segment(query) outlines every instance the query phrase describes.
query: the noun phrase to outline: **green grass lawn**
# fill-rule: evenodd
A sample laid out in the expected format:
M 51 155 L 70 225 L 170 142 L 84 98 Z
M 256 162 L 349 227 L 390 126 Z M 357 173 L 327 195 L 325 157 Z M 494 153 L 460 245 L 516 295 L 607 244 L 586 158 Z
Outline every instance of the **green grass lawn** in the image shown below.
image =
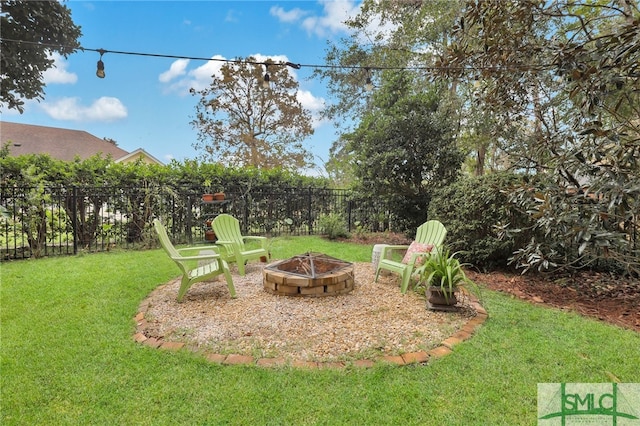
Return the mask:
M 572 314 L 529 304 L 498 293 L 483 291 L 484 303 L 490 316 L 474 337 L 455 347 L 454 353 L 424 366 L 398 366 L 382 365 L 367 369 L 356 368 L 314 370 L 217 365 L 185 350 L 176 352 L 153 349 L 132 341 L 138 305 L 155 287 L 178 275 L 178 269 L 161 250 L 118 252 L 3 263 L 1 267 L 1 425 L 133 425 L 192 424 L 282 425 L 398 425 L 528 425 L 535 424 L 537 382 L 640 382 L 640 334 Z M 353 261 L 370 261 L 371 247 L 327 241 L 317 237 L 274 239 L 271 249 L 276 259 L 311 250 Z

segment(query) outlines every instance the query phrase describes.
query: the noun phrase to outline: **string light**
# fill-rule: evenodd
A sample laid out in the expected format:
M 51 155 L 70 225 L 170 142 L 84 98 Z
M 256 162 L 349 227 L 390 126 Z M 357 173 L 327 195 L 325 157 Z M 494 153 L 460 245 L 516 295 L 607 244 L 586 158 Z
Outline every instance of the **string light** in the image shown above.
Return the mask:
M 372 91 L 374 87 L 372 82 L 370 70 L 369 68 L 365 68 L 367 76 L 366 79 L 365 86 L 365 90 L 368 92 Z
M 214 61 L 238 64 L 285 66 L 296 69 L 306 68 L 323 69 L 345 69 L 358 70 L 363 69 L 368 72 L 365 88 L 370 87 L 373 89 L 370 72 L 372 70 L 397 70 L 420 71 L 434 71 L 443 70 L 467 72 L 484 71 L 509 71 L 520 72 L 529 71 L 533 72 L 554 69 L 554 65 L 541 65 L 534 67 L 525 65 L 517 66 L 519 65 L 505 67 L 499 66 L 459 66 L 455 67 L 451 66 L 447 67 L 443 66 L 431 66 L 427 65 L 406 67 L 398 66 L 381 66 L 310 64 L 298 64 L 291 62 L 272 62 L 250 61 L 242 59 L 233 59 L 209 58 L 193 56 L 171 55 L 155 53 L 132 52 L 117 50 L 95 49 L 87 48 L 80 46 L 72 46 L 57 44 L 42 43 L 23 40 L 17 40 L 2 37 L 0 39 L 4 42 L 21 43 L 47 47 L 73 49 L 78 49 L 84 51 L 100 53 L 100 59 L 98 62 L 98 69 L 95 74 L 104 79 L 104 64 L 102 61 L 102 57 L 105 53 L 173 59 L 186 59 L 198 61 Z M 267 71 L 263 82 L 263 86 L 271 79 Z
M 268 72 L 268 68 L 269 64 L 266 63 L 264 64 L 265 68 L 265 73 L 263 79 L 262 87 L 265 89 L 269 89 L 270 87 L 270 76 Z
M 97 69 L 96 73 L 97 77 L 101 78 L 105 78 L 106 75 L 104 69 L 104 64 L 102 60 L 103 53 L 107 52 L 101 49 L 99 50 L 100 54 L 100 58 L 98 62 L 97 63 Z

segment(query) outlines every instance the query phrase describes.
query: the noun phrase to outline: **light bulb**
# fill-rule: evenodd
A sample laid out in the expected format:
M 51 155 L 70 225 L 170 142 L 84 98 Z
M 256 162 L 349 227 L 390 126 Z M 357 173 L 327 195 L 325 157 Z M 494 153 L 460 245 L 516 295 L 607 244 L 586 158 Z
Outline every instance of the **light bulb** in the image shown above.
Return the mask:
M 96 73 L 97 77 L 101 78 L 105 78 L 104 64 L 102 60 L 99 60 L 97 63 L 97 69 Z

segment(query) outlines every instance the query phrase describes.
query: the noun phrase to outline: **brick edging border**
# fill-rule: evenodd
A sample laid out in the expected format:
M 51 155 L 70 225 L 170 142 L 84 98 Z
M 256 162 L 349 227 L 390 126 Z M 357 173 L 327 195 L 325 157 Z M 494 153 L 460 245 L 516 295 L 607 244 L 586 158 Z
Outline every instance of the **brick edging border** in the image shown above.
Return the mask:
M 383 356 L 373 359 L 367 359 L 344 362 L 340 361 L 328 362 L 319 362 L 296 360 L 288 361 L 283 358 L 255 358 L 247 355 L 233 354 L 226 355 L 214 353 L 205 353 L 205 358 L 210 362 L 227 365 L 255 365 L 263 367 L 273 367 L 289 365 L 299 368 L 344 368 L 348 365 L 367 368 L 375 365 L 379 362 L 383 362 L 397 365 L 426 364 L 432 359 L 440 358 L 451 353 L 456 345 L 471 338 L 477 329 L 485 322 L 488 317 L 486 310 L 481 306 L 478 300 L 472 299 L 469 304 L 476 311 L 476 316 L 471 318 L 462 328 L 441 342 L 440 346 L 428 351 L 411 352 L 400 355 L 391 355 Z M 134 318 L 136 325 L 136 331 L 132 338 L 140 344 L 165 350 L 179 350 L 185 347 L 185 343 L 169 341 L 159 338 L 146 335 L 147 326 L 146 315 L 148 304 L 143 302 L 140 306 L 138 312 Z

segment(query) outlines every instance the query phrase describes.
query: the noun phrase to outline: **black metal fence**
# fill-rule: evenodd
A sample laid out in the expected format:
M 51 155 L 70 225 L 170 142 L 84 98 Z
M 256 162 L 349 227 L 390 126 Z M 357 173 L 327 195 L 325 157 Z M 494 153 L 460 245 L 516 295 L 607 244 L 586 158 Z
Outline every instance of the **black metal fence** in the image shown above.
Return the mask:
M 318 228 L 324 215 L 336 214 L 343 217 L 348 231 L 363 230 L 378 232 L 389 230 L 390 219 L 388 211 L 382 202 L 361 197 L 349 190 L 318 188 L 264 188 L 228 193 L 224 201 L 208 203 L 201 201 L 201 192 L 192 188 L 160 187 L 119 188 L 113 187 L 2 187 L 0 195 L 0 260 L 76 254 L 80 251 L 105 251 L 115 248 L 139 248 L 156 246 L 156 239 L 150 224 L 154 218 L 159 218 L 167 225 L 169 233 L 176 243 L 196 244 L 205 240 L 206 221 L 223 212 L 230 214 L 239 219 L 243 233 L 268 236 L 321 234 L 323 230 Z

